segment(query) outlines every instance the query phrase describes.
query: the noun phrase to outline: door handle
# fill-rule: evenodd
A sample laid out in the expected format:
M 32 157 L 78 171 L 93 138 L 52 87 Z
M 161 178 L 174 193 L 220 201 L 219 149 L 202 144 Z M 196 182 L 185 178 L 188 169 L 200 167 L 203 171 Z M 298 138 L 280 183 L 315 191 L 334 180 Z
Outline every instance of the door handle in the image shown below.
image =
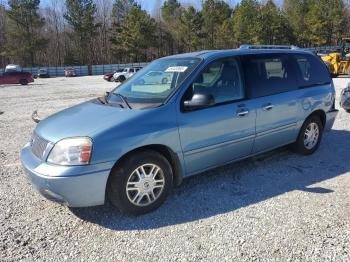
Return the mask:
M 268 111 L 272 110 L 274 106 L 270 103 L 267 104 L 263 106 L 263 110 Z
M 249 110 L 245 108 L 242 108 L 237 111 L 237 116 L 242 117 L 248 114 L 249 112 Z

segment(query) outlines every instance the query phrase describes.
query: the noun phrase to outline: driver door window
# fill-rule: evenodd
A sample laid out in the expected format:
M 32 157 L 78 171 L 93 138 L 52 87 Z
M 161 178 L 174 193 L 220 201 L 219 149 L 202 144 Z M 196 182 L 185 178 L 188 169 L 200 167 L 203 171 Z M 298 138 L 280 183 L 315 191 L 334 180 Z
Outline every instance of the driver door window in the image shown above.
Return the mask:
M 189 89 L 186 95 L 186 99 L 191 99 L 193 94 L 202 93 L 209 94 L 213 96 L 214 100 L 214 104 L 219 104 L 232 101 L 238 100 L 244 98 L 243 86 L 240 72 L 238 63 L 236 59 L 232 58 L 228 58 L 215 61 L 206 66 L 206 67 L 198 76 Z

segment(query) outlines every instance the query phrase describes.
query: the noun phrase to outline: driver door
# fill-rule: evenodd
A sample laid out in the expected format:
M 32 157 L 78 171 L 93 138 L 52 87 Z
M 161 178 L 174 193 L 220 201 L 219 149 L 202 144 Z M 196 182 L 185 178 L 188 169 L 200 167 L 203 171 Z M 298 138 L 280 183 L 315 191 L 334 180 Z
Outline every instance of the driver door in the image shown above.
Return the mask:
M 192 174 L 200 172 L 206 169 L 224 164 L 236 159 L 251 155 L 255 134 L 255 129 L 256 111 L 253 102 L 245 99 L 245 94 L 239 62 L 236 58 L 226 58 L 212 62 L 198 75 L 196 79 L 189 87 L 181 101 L 182 106 L 185 101 L 189 101 L 195 93 L 206 93 L 214 96 L 214 104 L 210 106 L 193 110 L 186 110 L 182 107 L 178 115 L 179 127 L 179 133 L 183 151 L 187 174 Z
M 18 83 L 16 81 L 15 73 L 17 72 L 4 72 L 3 75 L 3 84 L 14 84 Z

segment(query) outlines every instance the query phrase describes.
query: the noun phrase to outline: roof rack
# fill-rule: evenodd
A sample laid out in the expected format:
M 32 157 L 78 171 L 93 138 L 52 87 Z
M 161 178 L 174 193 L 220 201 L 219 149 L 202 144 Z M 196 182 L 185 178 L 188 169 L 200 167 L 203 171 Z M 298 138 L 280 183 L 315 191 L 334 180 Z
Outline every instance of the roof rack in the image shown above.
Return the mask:
M 241 44 L 240 49 L 290 49 L 292 50 L 299 49 L 299 47 L 292 45 L 242 45 Z

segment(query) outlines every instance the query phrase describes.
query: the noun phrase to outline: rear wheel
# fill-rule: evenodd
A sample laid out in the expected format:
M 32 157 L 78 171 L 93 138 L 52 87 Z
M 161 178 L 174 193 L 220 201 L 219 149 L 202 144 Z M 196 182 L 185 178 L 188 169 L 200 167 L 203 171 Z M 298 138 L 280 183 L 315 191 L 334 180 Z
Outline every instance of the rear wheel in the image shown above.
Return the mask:
M 18 82 L 22 85 L 27 85 L 28 83 L 29 82 L 25 79 L 22 79 Z
M 121 212 L 134 215 L 140 215 L 154 210 L 160 206 L 165 200 L 171 189 L 173 184 L 173 176 L 171 166 L 165 157 L 154 151 L 148 150 L 133 154 L 129 157 L 119 166 L 113 169 L 113 170 L 108 181 L 107 190 L 108 197 L 112 204 L 116 206 Z
M 320 144 L 322 138 L 323 128 L 322 122 L 318 116 L 311 116 L 305 121 L 300 130 L 297 141 L 293 145 L 293 149 L 298 153 L 305 155 L 309 155 L 315 152 L 318 148 Z
M 117 80 L 119 82 L 124 82 L 126 80 L 125 76 L 122 75 L 118 77 Z

